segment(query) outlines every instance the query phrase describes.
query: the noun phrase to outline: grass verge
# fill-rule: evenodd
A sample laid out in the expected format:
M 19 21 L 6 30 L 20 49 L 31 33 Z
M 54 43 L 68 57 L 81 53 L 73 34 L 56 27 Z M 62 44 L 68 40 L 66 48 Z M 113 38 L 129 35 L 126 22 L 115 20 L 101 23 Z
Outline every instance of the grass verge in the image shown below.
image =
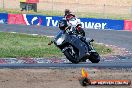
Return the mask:
M 49 38 L 45 36 L 35 35 L 20 34 L 16 33 L 10 33 L 0 32 L 0 58 L 9 58 L 26 57 L 38 58 L 43 57 L 49 57 L 47 58 L 51 57 L 56 56 L 54 57 L 59 57 L 63 56 L 63 55 L 59 49 L 53 44 L 50 46 L 47 45 L 50 40 L 51 42 L 52 38 Z M 94 44 L 95 47 L 97 51 L 101 54 L 107 54 L 112 52 L 113 51 L 109 48 L 102 45 Z

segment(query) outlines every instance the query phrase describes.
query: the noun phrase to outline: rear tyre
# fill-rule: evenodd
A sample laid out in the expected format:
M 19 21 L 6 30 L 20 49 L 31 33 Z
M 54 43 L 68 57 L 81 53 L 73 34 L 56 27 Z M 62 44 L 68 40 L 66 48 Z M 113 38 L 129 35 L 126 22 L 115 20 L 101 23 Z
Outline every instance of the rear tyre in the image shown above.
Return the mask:
M 76 57 L 71 54 L 72 50 L 71 49 L 67 49 L 63 52 L 67 59 L 73 63 L 77 64 L 78 63 L 80 62 L 75 58 Z
M 96 52 L 92 52 L 90 55 L 89 60 L 93 63 L 98 63 L 100 61 L 100 57 L 98 53 Z

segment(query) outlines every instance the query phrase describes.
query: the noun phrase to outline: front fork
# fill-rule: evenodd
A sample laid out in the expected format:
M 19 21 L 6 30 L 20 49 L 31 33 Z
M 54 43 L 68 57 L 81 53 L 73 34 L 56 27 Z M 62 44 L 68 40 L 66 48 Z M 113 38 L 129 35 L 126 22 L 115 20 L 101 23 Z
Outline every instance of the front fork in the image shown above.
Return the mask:
M 87 50 L 90 55 L 92 52 L 96 52 L 93 46 L 94 45 L 90 43 L 94 41 L 93 39 L 88 41 L 88 43 L 84 37 L 82 37 L 81 40 L 87 45 L 88 49 L 89 50 Z

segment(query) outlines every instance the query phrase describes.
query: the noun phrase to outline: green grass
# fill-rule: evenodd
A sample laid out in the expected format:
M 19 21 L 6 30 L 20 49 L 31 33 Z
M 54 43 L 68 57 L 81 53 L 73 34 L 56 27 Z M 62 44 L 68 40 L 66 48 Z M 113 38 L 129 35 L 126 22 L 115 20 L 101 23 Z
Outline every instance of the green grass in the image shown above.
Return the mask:
M 62 55 L 60 51 L 53 45 L 49 46 L 47 45 L 48 43 L 51 39 L 44 36 L 34 36 L 22 34 L 6 33 L 1 32 L 0 35 L 0 57 L 13 57 L 11 58 L 16 57 L 45 57 L 60 56 Z
M 15 33 L 10 33 L 0 32 L 0 58 L 7 58 L 11 57 L 9 58 L 24 57 L 33 57 L 37 58 L 42 57 L 52 57 L 54 56 L 59 57 L 63 56 L 63 55 L 59 49 L 53 44 L 50 46 L 47 45 L 52 39 L 45 36 L 36 35 L 32 36 L 34 35 L 19 34 Z M 111 49 L 101 45 L 94 44 L 94 45 L 99 53 L 101 54 L 105 54 L 113 52 L 112 51 Z
M 93 44 L 93 45 L 99 54 L 104 55 L 110 53 L 112 53 L 112 49 L 105 46 L 106 45 L 101 45 L 94 43 Z
M 119 20 L 124 19 L 132 19 L 132 16 L 130 15 L 124 14 L 120 15 L 112 14 L 96 13 L 81 12 L 75 12 L 75 13 L 78 17 L 82 17 L 95 18 L 99 18 L 114 19 L 121 19 Z M 30 11 L 24 11 L 22 12 L 18 9 L 0 9 L 0 12 L 3 12 L 17 14 L 34 14 L 39 15 L 54 16 L 63 16 L 64 14 L 64 12 L 62 11 L 46 11 L 38 10 L 38 12 Z

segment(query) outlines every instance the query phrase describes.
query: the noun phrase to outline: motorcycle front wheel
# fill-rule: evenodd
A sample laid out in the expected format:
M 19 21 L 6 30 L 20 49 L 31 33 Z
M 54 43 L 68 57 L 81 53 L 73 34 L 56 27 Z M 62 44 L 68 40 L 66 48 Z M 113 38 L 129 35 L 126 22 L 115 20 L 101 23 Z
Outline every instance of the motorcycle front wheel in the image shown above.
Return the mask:
M 73 63 L 77 64 L 78 63 L 80 62 L 75 58 L 77 58 L 75 54 L 74 56 L 72 53 L 72 49 L 68 48 L 70 49 L 67 49 L 63 52 L 67 59 Z M 75 49 L 74 52 L 76 52 Z

